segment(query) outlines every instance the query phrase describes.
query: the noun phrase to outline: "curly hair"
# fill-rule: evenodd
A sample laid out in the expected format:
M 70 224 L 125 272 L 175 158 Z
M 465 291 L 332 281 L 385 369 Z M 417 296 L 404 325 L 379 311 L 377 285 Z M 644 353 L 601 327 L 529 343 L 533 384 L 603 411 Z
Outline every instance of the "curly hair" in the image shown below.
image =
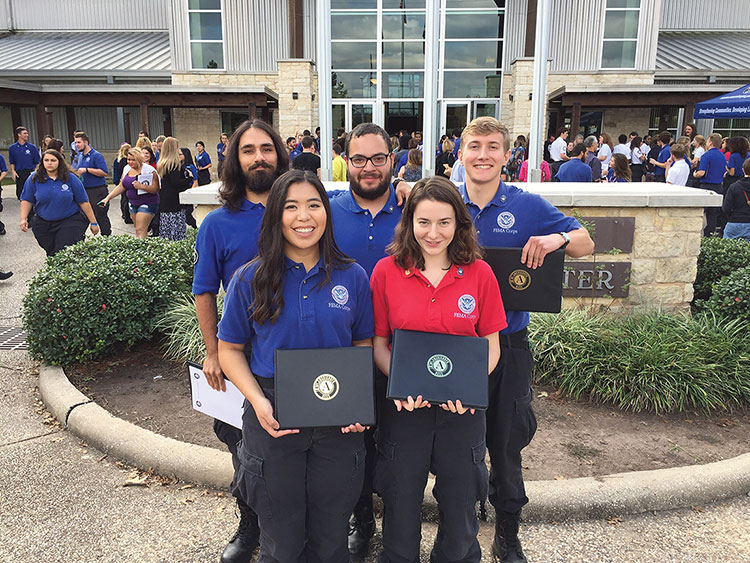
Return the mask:
M 404 269 L 413 268 L 424 269 L 424 259 L 422 250 L 414 235 L 413 226 L 416 207 L 422 200 L 427 200 L 447 203 L 453 208 L 456 220 L 456 229 L 453 238 L 448 246 L 448 256 L 450 263 L 458 266 L 470 264 L 482 257 L 482 252 L 478 244 L 475 228 L 473 222 L 464 202 L 453 183 L 445 177 L 435 176 L 417 181 L 404 207 L 401 219 L 395 230 L 393 242 L 386 248 L 387 252 L 394 257 L 397 264 Z

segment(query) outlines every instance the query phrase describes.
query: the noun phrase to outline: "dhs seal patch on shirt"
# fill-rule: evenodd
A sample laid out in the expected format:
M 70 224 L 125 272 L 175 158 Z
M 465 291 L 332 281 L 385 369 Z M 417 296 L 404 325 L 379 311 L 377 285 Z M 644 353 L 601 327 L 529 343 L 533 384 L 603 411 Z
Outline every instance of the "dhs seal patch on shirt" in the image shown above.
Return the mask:
M 476 306 L 476 300 L 472 295 L 468 294 L 464 294 L 459 298 L 458 303 L 459 310 L 465 314 L 469 314 L 473 312 Z
M 335 302 L 341 305 L 346 305 L 348 301 L 349 297 L 347 288 L 341 285 L 336 285 L 332 290 L 332 297 Z
M 61 186 L 61 190 L 63 191 L 67 191 L 69 190 L 69 186 L 66 184 L 62 184 Z
M 505 229 L 510 229 L 515 223 L 515 218 L 512 213 L 507 211 L 502 211 L 504 212 L 499 213 L 497 219 L 497 223 L 500 228 Z

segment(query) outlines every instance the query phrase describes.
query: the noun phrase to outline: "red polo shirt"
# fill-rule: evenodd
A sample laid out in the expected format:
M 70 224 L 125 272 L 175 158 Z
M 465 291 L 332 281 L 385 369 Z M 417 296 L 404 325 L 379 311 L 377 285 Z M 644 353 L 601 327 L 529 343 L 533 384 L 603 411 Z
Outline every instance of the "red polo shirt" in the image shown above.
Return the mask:
M 437 333 L 483 337 L 504 329 L 507 325 L 504 309 L 497 281 L 489 265 L 480 259 L 465 267 L 452 265 L 436 289 L 418 269 L 401 269 L 391 256 L 380 260 L 375 267 L 370 279 L 373 301 L 376 335 L 388 338 L 395 329 L 402 329 Z

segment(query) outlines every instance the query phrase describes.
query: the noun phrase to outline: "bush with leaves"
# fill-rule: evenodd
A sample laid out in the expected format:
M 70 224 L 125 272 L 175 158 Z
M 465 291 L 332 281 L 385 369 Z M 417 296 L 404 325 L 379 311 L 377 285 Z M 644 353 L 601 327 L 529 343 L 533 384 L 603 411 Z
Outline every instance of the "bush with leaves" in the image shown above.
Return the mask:
M 195 298 L 191 295 L 187 295 L 180 298 L 167 309 L 164 315 L 157 323 L 156 330 L 165 336 L 165 358 L 185 364 L 189 361 L 202 364 L 206 354 L 205 345 L 197 318 Z M 223 308 L 223 295 L 218 295 L 217 300 L 218 319 L 221 319 Z
M 585 311 L 564 311 L 559 315 L 533 315 L 529 335 L 535 351 L 535 379 L 542 383 L 554 385 L 572 397 L 588 396 L 591 401 L 612 404 L 622 409 L 635 411 L 674 412 L 695 409 L 706 412 L 750 405 L 750 328 L 744 321 L 727 319 L 708 313 L 694 316 L 656 312 L 623 317 L 601 314 L 592 315 Z
M 750 265 L 724 276 L 714 287 L 712 295 L 708 300 L 697 302 L 697 306 L 711 312 L 716 315 L 728 318 L 741 319 L 750 323 Z
M 716 237 L 704 237 L 701 242 L 701 248 L 697 264 L 697 273 L 694 285 L 694 298 L 696 305 L 700 308 L 699 300 L 706 301 L 711 295 L 715 284 L 723 277 L 750 264 L 750 242 L 740 239 L 724 239 Z
M 32 280 L 23 304 L 23 321 L 31 354 L 52 365 L 66 365 L 88 361 L 116 349 L 128 348 L 152 336 L 157 321 L 174 301 L 191 290 L 195 231 L 191 229 L 186 240 L 175 242 L 157 238 L 139 239 L 129 236 L 94 237 L 67 248 L 50 258 Z

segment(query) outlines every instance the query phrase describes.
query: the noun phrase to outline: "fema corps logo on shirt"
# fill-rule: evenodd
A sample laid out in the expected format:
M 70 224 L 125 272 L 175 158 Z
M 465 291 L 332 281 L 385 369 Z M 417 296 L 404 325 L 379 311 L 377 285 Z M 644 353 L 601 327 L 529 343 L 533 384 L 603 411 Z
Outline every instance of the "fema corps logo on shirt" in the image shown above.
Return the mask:
M 511 212 L 505 211 L 499 214 L 497 218 L 497 223 L 500 228 L 505 229 L 510 229 L 514 225 L 515 221 L 514 215 Z
M 30 149 L 26 149 L 25 154 L 30 154 Z
M 62 191 L 67 191 L 69 190 L 69 186 L 66 184 L 62 184 L 61 187 Z
M 347 288 L 341 285 L 338 285 L 333 288 L 331 292 L 333 300 L 340 305 L 346 305 L 349 297 Z
M 318 376 L 313 383 L 313 392 L 318 399 L 325 401 L 332 400 L 338 394 L 340 386 L 336 377 L 331 374 L 324 373 Z
M 453 365 L 449 357 L 441 354 L 435 354 L 428 359 L 427 364 L 427 368 L 430 374 L 438 378 L 447 377 L 452 371 Z
M 476 304 L 475 298 L 469 294 L 465 294 L 458 298 L 458 306 L 461 312 L 465 314 L 469 314 L 473 312 L 475 308 Z

